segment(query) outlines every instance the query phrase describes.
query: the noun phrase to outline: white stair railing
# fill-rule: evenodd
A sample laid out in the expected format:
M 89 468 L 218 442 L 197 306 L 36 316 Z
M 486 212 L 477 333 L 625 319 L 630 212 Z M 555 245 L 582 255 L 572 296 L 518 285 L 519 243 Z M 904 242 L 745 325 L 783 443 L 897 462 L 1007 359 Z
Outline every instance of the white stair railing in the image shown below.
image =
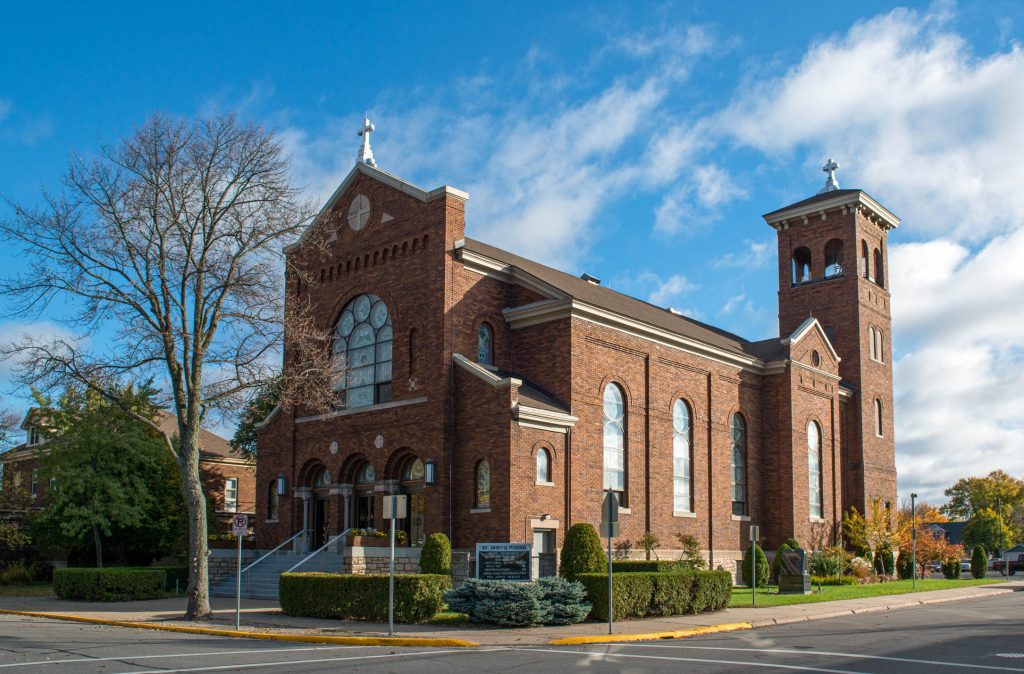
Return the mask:
M 300 536 L 304 536 L 307 532 L 302 530 L 293 535 L 280 544 L 245 567 L 241 571 L 245 586 L 246 591 L 248 592 L 250 575 L 245 575 L 255 567 L 269 558 L 273 555 L 276 570 L 280 571 L 280 552 L 285 546 L 294 541 Z
M 316 556 L 322 553 L 337 541 L 349 535 L 352 529 L 350 528 L 333 537 L 322 546 L 305 557 L 285 572 L 290 573 L 302 566 Z M 325 571 L 326 555 L 321 555 L 321 571 Z

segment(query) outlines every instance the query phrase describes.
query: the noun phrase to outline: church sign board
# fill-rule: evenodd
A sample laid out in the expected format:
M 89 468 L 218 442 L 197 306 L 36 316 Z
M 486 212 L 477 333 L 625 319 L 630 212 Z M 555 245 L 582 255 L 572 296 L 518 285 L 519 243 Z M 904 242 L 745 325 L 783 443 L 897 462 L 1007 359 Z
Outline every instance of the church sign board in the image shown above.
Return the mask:
M 779 594 L 809 594 L 811 590 L 811 579 L 808 572 L 805 551 L 801 549 L 788 549 L 783 551 L 779 571 Z
M 527 582 L 531 581 L 532 567 L 531 562 L 532 546 L 527 543 L 478 543 L 476 547 L 476 578 L 484 580 L 502 580 Z

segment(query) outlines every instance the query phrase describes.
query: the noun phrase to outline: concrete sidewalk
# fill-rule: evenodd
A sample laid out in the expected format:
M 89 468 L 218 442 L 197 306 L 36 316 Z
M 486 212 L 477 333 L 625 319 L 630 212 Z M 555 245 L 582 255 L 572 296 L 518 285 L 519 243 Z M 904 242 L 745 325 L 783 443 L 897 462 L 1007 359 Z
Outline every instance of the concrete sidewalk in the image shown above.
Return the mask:
M 653 634 L 684 631 L 726 624 L 735 626 L 747 623 L 753 628 L 966 599 L 1024 590 L 1023 580 L 994 584 L 888 596 L 763 608 L 734 608 L 715 613 L 624 621 L 615 624 L 614 636 L 648 635 L 650 639 L 666 637 Z M 45 597 L 0 597 L 0 609 L 58 614 L 132 623 L 156 623 L 169 626 L 194 626 L 234 629 L 234 599 L 212 598 L 214 617 L 212 621 L 200 623 L 181 620 L 185 607 L 185 599 L 173 599 L 109 603 L 72 602 Z M 501 645 L 506 646 L 547 644 L 556 639 L 607 635 L 605 623 L 588 622 L 570 626 L 527 628 L 493 628 L 468 624 L 453 626 L 419 625 L 396 625 L 396 636 L 430 639 L 460 639 L 484 645 Z M 283 615 L 276 601 L 242 600 L 242 630 L 287 636 L 358 637 L 380 637 L 388 635 L 386 624 L 294 617 Z

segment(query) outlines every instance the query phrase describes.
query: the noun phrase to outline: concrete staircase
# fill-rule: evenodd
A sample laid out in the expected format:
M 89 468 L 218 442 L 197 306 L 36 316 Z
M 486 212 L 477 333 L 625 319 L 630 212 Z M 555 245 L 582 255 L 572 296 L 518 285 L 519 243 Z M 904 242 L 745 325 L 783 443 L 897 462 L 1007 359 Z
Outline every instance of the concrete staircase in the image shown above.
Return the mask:
M 242 578 L 241 597 L 251 599 L 279 599 L 279 576 L 306 557 L 307 553 L 299 553 L 282 551 L 267 558 L 248 571 L 244 572 Z M 321 551 L 300 567 L 296 571 L 320 571 L 339 572 L 342 568 L 342 555 L 338 552 Z M 211 596 L 234 597 L 236 592 L 236 574 L 234 573 L 211 585 Z

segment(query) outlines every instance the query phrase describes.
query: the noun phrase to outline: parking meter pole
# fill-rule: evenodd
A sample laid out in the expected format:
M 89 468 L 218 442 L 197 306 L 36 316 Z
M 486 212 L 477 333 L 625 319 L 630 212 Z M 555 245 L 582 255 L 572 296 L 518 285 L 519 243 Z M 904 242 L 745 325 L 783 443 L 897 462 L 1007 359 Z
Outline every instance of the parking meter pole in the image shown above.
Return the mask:
M 612 635 L 613 625 L 613 579 L 612 556 L 612 538 L 609 534 L 608 541 L 608 621 L 608 633 Z
M 756 574 L 757 570 L 756 543 L 751 542 L 751 553 L 750 557 L 751 563 L 751 569 L 750 571 L 752 587 L 752 606 L 756 608 Z

